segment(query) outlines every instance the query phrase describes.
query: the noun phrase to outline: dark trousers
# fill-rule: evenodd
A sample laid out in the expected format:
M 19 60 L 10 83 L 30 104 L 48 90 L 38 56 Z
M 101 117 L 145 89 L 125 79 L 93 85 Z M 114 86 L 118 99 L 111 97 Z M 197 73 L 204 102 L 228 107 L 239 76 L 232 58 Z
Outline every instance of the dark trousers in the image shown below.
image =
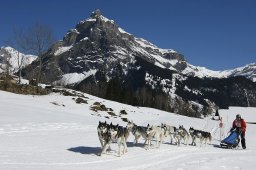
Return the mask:
M 241 136 L 241 143 L 243 148 L 247 147 L 246 146 L 245 139 L 245 132 L 242 132 L 240 136 Z

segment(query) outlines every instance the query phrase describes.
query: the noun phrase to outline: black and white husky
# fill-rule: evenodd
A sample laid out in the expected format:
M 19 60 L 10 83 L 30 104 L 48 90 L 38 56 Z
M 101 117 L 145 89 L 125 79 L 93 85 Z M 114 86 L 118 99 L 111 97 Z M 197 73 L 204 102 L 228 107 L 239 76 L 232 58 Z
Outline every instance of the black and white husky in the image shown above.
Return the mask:
M 204 140 L 206 145 L 207 141 L 209 141 L 209 143 L 211 142 L 212 138 L 211 133 L 199 130 L 197 130 L 192 127 L 190 127 L 189 132 L 192 138 L 192 143 L 190 144 L 196 146 L 196 139 L 197 137 L 200 141 L 201 147 L 203 142 Z
M 102 149 L 105 143 L 110 141 L 111 139 L 111 138 L 110 134 L 108 130 L 109 128 L 109 123 L 108 125 L 106 121 L 104 122 L 100 122 L 100 120 L 97 128 L 97 129 L 99 140 L 101 144 Z M 110 147 L 109 148 L 110 150 Z
M 184 128 L 182 124 L 177 130 L 176 137 L 178 142 L 177 142 L 179 146 L 181 142 L 181 140 L 183 140 L 185 145 L 188 145 L 188 141 L 190 136 L 189 135 L 189 134 L 185 128 Z
M 137 144 L 138 143 L 138 139 L 142 137 L 143 138 L 145 139 L 144 145 L 146 144 L 147 140 L 147 132 L 146 134 L 147 127 L 139 126 L 138 126 L 134 123 L 132 122 L 134 121 L 130 121 L 126 124 L 128 125 L 126 126 L 129 132 L 133 132 L 131 133 L 133 134 L 135 138 L 134 140 L 134 144 Z
M 123 127 L 118 125 L 114 125 L 111 123 L 108 127 L 108 134 L 110 138 L 110 140 L 106 140 L 106 141 L 103 146 L 102 151 L 100 155 L 105 154 L 108 147 L 109 147 L 112 142 L 117 142 L 118 146 L 118 156 L 121 156 L 121 145 L 123 145 L 123 154 L 127 152 L 127 147 L 126 140 L 129 134 L 128 130 L 127 129 Z
M 178 143 L 177 134 L 177 128 L 175 126 L 171 126 L 164 123 L 164 125 L 162 122 L 161 126 L 164 130 L 164 135 L 165 137 L 170 136 L 170 143 L 173 144 L 173 140 L 176 145 Z
M 148 149 L 149 149 L 151 145 L 151 142 L 154 138 L 156 141 L 156 147 L 159 148 L 163 140 L 164 136 L 164 129 L 160 126 L 156 126 L 150 125 L 148 124 L 146 132 L 147 133 L 148 143 Z

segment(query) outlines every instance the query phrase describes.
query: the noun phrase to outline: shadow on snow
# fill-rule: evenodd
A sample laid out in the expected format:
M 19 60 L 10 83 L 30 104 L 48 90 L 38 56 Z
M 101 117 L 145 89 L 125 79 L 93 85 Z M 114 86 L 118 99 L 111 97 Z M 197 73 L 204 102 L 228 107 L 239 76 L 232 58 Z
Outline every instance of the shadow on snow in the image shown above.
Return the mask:
M 93 147 L 79 146 L 80 147 L 76 147 L 67 149 L 69 151 L 71 151 L 77 153 L 92 155 L 98 155 L 99 152 L 100 154 L 101 148 L 102 147 Z
M 144 145 L 143 143 L 139 143 L 135 144 L 132 142 L 126 142 L 128 148 L 129 147 L 142 147 L 143 149 Z

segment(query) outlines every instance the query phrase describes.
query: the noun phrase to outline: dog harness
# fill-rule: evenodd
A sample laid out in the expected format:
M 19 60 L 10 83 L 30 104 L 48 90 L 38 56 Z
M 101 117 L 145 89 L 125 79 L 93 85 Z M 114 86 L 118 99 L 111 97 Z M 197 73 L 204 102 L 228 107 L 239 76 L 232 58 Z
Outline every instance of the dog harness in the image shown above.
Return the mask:
M 134 123 L 134 126 L 132 128 L 132 134 L 135 134 L 137 130 L 137 127 Z

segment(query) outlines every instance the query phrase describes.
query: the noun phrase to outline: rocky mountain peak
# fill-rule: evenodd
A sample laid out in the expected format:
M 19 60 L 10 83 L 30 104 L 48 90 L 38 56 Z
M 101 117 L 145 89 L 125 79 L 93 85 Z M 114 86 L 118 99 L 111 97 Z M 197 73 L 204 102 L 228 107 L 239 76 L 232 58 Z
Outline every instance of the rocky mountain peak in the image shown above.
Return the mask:
M 62 63 L 59 75 L 67 74 L 76 72 L 81 73 L 96 69 L 103 68 L 106 73 L 106 79 L 113 77 L 111 73 L 115 73 L 112 68 L 119 66 L 123 71 L 123 73 L 126 73 L 130 66 L 133 65 L 135 57 L 140 58 L 152 64 L 165 69 L 177 71 L 183 70 L 188 65 L 182 55 L 171 49 L 163 49 L 158 47 L 152 43 L 142 38 L 137 38 L 122 29 L 114 21 L 103 16 L 101 11 L 98 9 L 93 11 L 89 18 L 81 21 L 72 29 L 67 32 L 62 41 L 57 42 L 51 49 L 51 54 L 53 54 L 62 58 Z
M 99 18 L 102 14 L 100 10 L 98 9 L 94 11 L 93 11 L 91 15 L 91 18 Z
M 90 17 L 86 19 L 81 21 L 76 25 L 74 29 L 70 29 L 64 37 L 63 39 L 63 43 L 58 45 L 58 48 L 60 45 L 65 46 L 70 46 L 80 42 L 84 40 L 98 41 L 99 39 L 100 38 L 105 36 L 105 38 L 110 39 L 117 36 L 116 35 L 121 32 L 119 32 L 118 27 L 113 20 L 111 20 L 102 15 L 101 11 L 98 9 L 94 11 L 93 11 Z
M 92 69 L 91 65 L 94 65 L 96 68 L 101 67 L 98 63 L 103 63 L 99 61 L 97 64 L 88 64 L 89 62 L 93 63 L 97 60 L 111 63 L 123 63 L 121 67 L 126 66 L 128 61 L 133 61 L 134 56 L 141 58 L 146 61 L 162 68 L 178 72 L 183 74 L 202 78 L 205 77 L 216 77 L 221 78 L 242 75 L 239 73 L 243 72 L 243 75 L 247 74 L 247 77 L 255 81 L 255 74 L 251 69 L 255 71 L 255 67 L 250 67 L 236 70 L 220 72 L 218 71 L 212 71 L 205 68 L 191 65 L 186 61 L 183 55 L 171 49 L 163 49 L 158 47 L 152 43 L 142 38 L 138 38 L 120 28 L 114 21 L 103 16 L 101 11 L 98 9 L 91 13 L 90 17 L 81 21 L 72 29 L 70 29 L 64 37 L 62 41 L 57 42 L 52 48 L 51 53 L 62 58 L 69 58 L 64 62 L 72 63 L 65 67 L 62 74 L 68 74 L 72 69 L 72 72 L 77 72 L 79 67 L 79 72 L 83 72 Z

